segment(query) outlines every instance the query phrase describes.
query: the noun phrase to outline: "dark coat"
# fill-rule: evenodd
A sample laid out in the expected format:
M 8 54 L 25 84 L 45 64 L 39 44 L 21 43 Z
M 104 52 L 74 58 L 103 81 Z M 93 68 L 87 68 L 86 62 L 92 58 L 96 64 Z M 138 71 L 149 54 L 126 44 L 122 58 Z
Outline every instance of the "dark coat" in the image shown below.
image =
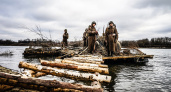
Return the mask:
M 107 38 L 105 38 L 107 41 L 107 47 L 109 51 L 115 51 L 115 45 L 118 39 L 118 33 L 116 27 L 117 26 L 113 26 L 111 27 L 107 27 L 105 33 L 105 37 Z
M 86 30 L 83 34 L 83 36 L 84 46 L 88 46 L 88 32 Z
M 95 46 L 96 36 L 98 33 L 96 30 L 96 28 L 92 26 L 91 25 L 88 29 L 88 49 L 91 54 L 93 50 L 94 51 L 95 50 Z
M 68 44 L 67 40 L 69 37 L 68 33 L 64 33 L 63 36 L 63 42 L 64 46 L 68 46 Z

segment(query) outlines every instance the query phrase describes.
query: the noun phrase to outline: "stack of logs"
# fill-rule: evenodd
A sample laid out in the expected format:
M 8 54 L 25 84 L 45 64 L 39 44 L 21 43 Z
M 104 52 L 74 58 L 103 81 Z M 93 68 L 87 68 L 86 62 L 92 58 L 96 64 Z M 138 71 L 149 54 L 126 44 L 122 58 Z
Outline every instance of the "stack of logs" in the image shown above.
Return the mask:
M 19 75 L 15 75 L 0 73 L 0 82 L 11 86 L 17 86 L 15 85 L 25 88 L 34 89 L 42 91 L 74 91 L 93 92 L 102 92 L 103 90 L 99 82 L 105 82 L 109 83 L 111 80 L 111 76 L 106 75 L 109 74 L 108 67 L 107 65 L 101 64 L 105 62 L 102 59 L 102 57 L 96 56 L 82 55 L 78 55 L 80 56 L 69 58 L 59 59 L 55 59 L 55 61 L 52 61 L 40 60 L 41 65 L 38 65 L 24 62 L 20 62 L 19 65 L 20 68 L 24 68 L 25 70 L 25 72 L 23 74 Z M 54 80 L 46 80 L 34 78 L 34 77 L 38 77 L 43 76 L 45 75 L 51 75 L 68 78 L 76 80 L 80 80 L 85 81 L 85 80 L 92 81 L 92 86 L 87 86 L 78 84 L 74 84 L 63 82 L 58 81 Z

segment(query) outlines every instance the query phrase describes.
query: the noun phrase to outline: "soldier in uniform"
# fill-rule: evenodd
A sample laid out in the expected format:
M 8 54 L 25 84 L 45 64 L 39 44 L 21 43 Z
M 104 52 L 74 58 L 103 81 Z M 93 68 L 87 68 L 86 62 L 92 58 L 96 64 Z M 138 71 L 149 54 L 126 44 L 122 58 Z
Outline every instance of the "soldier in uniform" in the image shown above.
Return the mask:
M 105 35 L 105 41 L 107 44 L 108 56 L 112 56 L 112 55 L 116 54 L 116 45 L 118 38 L 118 33 L 116 27 L 116 25 L 112 22 L 114 21 L 110 21 L 109 23 L 109 27 L 106 28 Z
M 63 39 L 63 47 L 68 46 L 68 44 L 67 40 L 69 36 L 68 32 L 67 34 L 67 29 L 64 30 Z
M 95 49 L 95 47 L 96 35 L 98 35 L 98 32 L 97 32 L 95 27 L 96 23 L 94 20 L 90 26 L 89 25 L 88 32 L 88 49 L 89 53 L 94 53 Z
M 84 33 L 83 34 L 83 38 L 84 46 L 83 44 L 84 47 L 88 46 L 88 32 L 87 34 L 88 29 L 86 28 Z

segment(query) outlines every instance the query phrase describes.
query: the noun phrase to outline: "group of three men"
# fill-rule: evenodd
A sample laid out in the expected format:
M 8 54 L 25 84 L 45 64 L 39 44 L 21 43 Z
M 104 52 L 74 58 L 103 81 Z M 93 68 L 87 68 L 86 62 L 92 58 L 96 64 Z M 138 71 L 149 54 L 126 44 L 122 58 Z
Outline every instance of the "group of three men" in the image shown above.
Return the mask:
M 118 38 L 118 33 L 116 27 L 116 25 L 112 22 L 114 21 L 110 21 L 109 23 L 109 27 L 106 28 L 105 33 L 105 43 L 107 44 L 108 56 L 112 56 L 112 55 L 116 54 L 116 45 Z M 94 53 L 95 51 L 95 47 L 96 37 L 98 34 L 98 32 L 95 27 L 96 26 L 96 22 L 94 20 L 88 28 L 87 27 L 83 35 L 84 45 L 84 46 L 88 46 L 88 52 L 90 53 Z M 63 39 L 63 46 L 67 46 L 68 45 L 67 40 L 69 36 L 67 32 L 67 29 L 64 30 Z
M 106 28 L 105 33 L 105 43 L 107 44 L 108 56 L 116 55 L 117 54 L 116 50 L 117 52 L 116 46 L 117 48 L 116 42 L 117 44 L 118 37 L 118 33 L 116 27 L 116 25 L 112 22 L 114 21 L 110 21 L 109 23 L 109 27 Z M 88 49 L 89 53 L 94 53 L 95 51 L 95 45 L 96 39 L 96 35 L 98 35 L 98 32 L 95 27 L 96 26 L 96 22 L 94 20 L 91 25 L 86 29 L 83 35 L 84 45 L 84 46 L 88 46 Z

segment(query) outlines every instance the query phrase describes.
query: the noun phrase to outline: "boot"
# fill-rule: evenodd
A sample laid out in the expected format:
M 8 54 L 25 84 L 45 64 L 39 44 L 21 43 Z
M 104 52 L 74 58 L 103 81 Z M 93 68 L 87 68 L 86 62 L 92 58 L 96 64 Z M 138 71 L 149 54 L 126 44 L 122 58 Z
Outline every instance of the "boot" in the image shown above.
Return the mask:
M 110 56 L 110 51 L 108 51 L 108 56 Z
M 115 56 L 113 51 L 111 51 L 111 56 Z

